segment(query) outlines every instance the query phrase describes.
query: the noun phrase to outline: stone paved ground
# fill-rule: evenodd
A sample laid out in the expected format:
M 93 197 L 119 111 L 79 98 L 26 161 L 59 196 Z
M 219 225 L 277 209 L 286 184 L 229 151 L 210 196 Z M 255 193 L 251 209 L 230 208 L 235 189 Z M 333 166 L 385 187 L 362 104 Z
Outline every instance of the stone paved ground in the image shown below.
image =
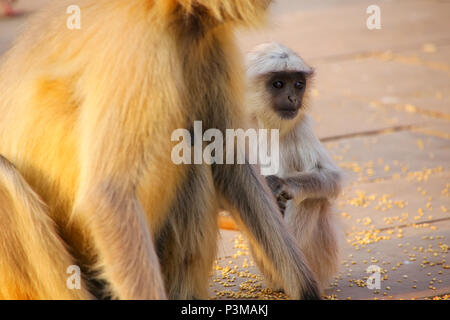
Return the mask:
M 316 121 L 315 130 L 346 175 L 346 188 L 337 202 L 337 214 L 342 218 L 346 233 L 340 271 L 327 293 L 328 299 L 399 299 L 426 298 L 450 293 L 450 262 L 447 257 L 450 235 L 450 2 L 429 0 L 371 1 L 358 0 L 280 1 L 272 9 L 271 25 L 263 31 L 238 34 L 243 52 L 264 41 L 279 41 L 295 49 L 316 69 L 315 88 L 311 105 L 311 111 Z M 269 294 L 263 283 L 263 279 L 249 257 L 244 240 L 238 232 L 223 231 L 220 253 L 211 289 L 211 297 L 218 298 L 250 297 L 255 298 L 277 298 L 280 294 Z M 373 3 L 381 7 L 382 30 L 369 31 L 366 26 L 366 8 Z M 381 267 L 381 286 L 379 290 L 370 290 L 366 287 L 367 269 L 371 264 Z
M 315 130 L 346 175 L 346 187 L 336 206 L 345 227 L 345 236 L 341 269 L 326 294 L 328 299 L 419 299 L 450 294 L 450 262 L 447 257 L 450 238 L 450 2 L 439 0 L 408 0 L 386 1 L 369 0 L 278 0 L 272 9 L 270 26 L 257 32 L 240 32 L 238 36 L 243 52 L 263 41 L 279 41 L 298 51 L 317 70 L 310 109 L 316 121 Z M 263 279 L 250 258 L 245 240 L 239 232 L 223 230 L 217 263 L 211 282 L 210 298 L 286 298 L 283 294 L 274 292 L 264 286 Z M 13 19 L 0 19 L 0 53 L 6 50 L 16 36 L 25 17 Z M 381 7 L 382 29 L 371 31 L 366 28 L 366 7 L 374 3 Z M 381 286 L 379 290 L 369 290 L 365 285 L 368 265 L 378 265 L 381 269 Z M 19 0 L 19 7 L 30 12 L 49 0 Z

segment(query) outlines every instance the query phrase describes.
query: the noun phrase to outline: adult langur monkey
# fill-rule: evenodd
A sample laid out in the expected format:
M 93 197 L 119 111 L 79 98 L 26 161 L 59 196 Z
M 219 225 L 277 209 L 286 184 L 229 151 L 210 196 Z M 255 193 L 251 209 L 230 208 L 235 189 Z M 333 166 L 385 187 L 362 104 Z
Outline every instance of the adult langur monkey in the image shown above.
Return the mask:
M 171 161 L 172 147 L 171 134 L 178 128 L 190 129 L 194 120 L 202 120 L 204 129 L 215 128 L 222 130 L 240 127 L 244 88 L 242 68 L 233 37 L 233 30 L 236 25 L 252 26 L 261 22 L 270 0 L 72 0 L 52 2 L 52 7 L 34 17 L 26 31 L 4 58 L 0 68 L 0 187 L 0 299 L 61 299 L 107 297 L 124 299 L 203 298 L 207 296 L 208 279 L 216 253 L 218 231 L 216 197 L 224 198 L 235 211 L 235 216 L 263 261 L 268 275 L 277 278 L 291 298 L 320 298 L 316 282 L 293 238 L 289 235 L 270 190 L 253 165 L 177 165 Z M 75 264 L 81 267 L 83 278 L 80 290 L 70 290 L 66 285 L 68 267 Z M 81 13 L 81 29 L 66 27 L 68 5 L 78 5 Z
M 332 201 L 341 191 L 341 174 L 315 135 L 310 125 L 310 118 L 305 112 L 307 96 L 313 71 L 301 58 L 291 50 L 278 43 L 266 43 L 258 46 L 247 55 L 247 67 L 248 85 L 246 106 L 248 111 L 256 121 L 255 126 L 268 129 L 278 129 L 280 137 L 280 164 L 279 173 L 266 177 L 288 224 L 318 281 L 321 290 L 327 288 L 338 267 L 340 230 L 332 212 Z M 264 263 L 259 263 L 260 267 L 264 268 Z

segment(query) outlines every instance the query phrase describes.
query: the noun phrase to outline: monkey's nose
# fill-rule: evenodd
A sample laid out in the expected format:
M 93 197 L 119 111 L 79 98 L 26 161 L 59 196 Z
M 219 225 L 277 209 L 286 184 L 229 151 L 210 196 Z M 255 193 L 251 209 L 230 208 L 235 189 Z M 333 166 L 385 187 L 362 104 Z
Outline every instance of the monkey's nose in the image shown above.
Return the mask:
M 297 102 L 295 97 L 288 96 L 288 100 L 292 103 L 295 104 Z

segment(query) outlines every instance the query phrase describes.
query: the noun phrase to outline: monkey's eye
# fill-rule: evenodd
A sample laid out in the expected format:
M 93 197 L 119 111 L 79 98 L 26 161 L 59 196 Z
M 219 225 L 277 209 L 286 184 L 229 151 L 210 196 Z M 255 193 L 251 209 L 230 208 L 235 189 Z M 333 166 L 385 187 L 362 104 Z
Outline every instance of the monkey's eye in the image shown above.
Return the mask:
M 273 81 L 273 87 L 279 89 L 280 89 L 284 86 L 283 82 L 279 81 L 275 81 L 274 83 Z
M 304 87 L 304 83 L 303 83 L 299 81 L 297 81 L 294 86 L 295 86 L 296 89 L 303 89 Z

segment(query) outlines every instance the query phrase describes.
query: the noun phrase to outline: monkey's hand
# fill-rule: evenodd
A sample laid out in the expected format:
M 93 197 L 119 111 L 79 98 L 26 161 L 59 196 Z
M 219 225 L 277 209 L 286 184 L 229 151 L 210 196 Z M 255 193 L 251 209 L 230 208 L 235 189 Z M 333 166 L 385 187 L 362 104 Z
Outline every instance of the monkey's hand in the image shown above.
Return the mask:
M 266 177 L 266 180 L 272 192 L 276 199 L 281 212 L 284 215 L 286 208 L 287 201 L 293 198 L 292 194 L 289 190 L 288 186 L 283 179 L 278 177 L 279 176 L 271 175 Z

